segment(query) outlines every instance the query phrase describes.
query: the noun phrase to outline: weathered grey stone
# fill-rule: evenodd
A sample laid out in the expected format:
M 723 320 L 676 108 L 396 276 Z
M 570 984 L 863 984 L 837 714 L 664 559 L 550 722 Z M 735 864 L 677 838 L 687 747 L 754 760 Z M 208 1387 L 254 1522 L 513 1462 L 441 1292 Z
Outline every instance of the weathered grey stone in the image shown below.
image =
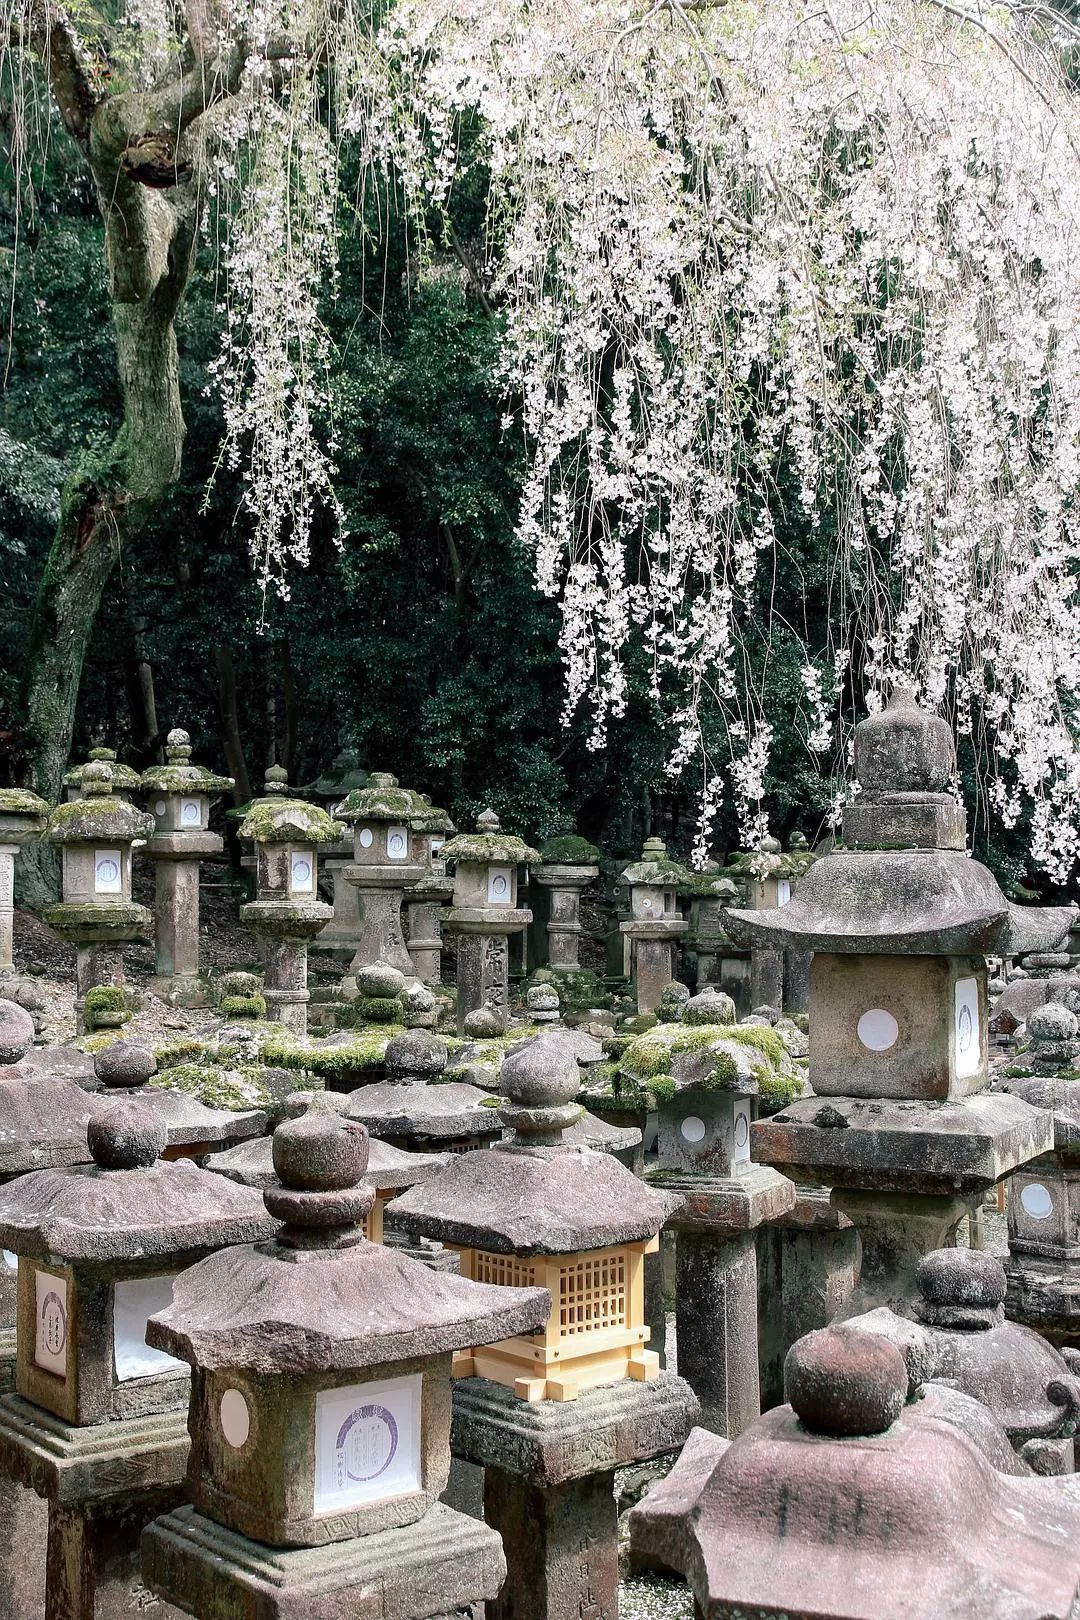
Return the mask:
M 630 1568 L 637 1572 L 660 1571 L 681 1575 L 689 1558 L 688 1520 L 709 1476 L 731 1442 L 705 1428 L 695 1427 L 691 1431 L 674 1465 L 630 1511 L 628 1518 Z
M 713 986 L 707 986 L 704 990 L 700 991 L 686 1002 L 683 1012 L 684 1022 L 691 1024 L 721 1024 L 734 1023 L 736 1014 L 735 1003 L 729 995 Z
M 505 1031 L 505 1020 L 493 1007 L 485 1003 L 466 1013 L 461 1022 L 462 1033 L 468 1039 L 481 1039 L 497 1037 Z
M 130 1041 L 121 1040 L 112 1043 L 96 1054 L 94 1060 L 94 1071 L 98 1080 L 105 1086 L 118 1089 L 142 1087 L 156 1071 L 157 1063 L 153 1051 L 149 1048 Z
M 33 1021 L 28 1011 L 12 1000 L 0 1000 L 0 1066 L 10 1066 L 18 1063 L 31 1045 L 35 1033 Z
M 376 962 L 356 969 L 355 974 L 357 991 L 363 997 L 396 998 L 401 996 L 406 987 L 406 975 L 396 967 L 384 962 Z
M 501 1123 L 494 1101 L 477 1088 L 458 1082 L 430 1085 L 420 1082 L 409 1084 L 386 1082 L 361 1087 L 349 1096 L 347 1106 L 349 1116 L 365 1124 L 372 1133 L 398 1145 L 421 1142 L 433 1148 L 442 1143 L 455 1144 L 475 1139 L 477 1145 L 494 1140 L 500 1132 Z

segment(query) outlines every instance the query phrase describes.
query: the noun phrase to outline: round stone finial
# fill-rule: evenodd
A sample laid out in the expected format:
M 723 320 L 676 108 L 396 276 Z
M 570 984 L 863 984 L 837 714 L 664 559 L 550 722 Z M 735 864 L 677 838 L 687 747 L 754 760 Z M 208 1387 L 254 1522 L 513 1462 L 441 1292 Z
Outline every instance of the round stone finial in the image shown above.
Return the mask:
M 493 1007 L 486 1003 L 468 1012 L 463 1021 L 463 1034 L 470 1040 L 490 1039 L 498 1037 L 505 1033 L 506 1025 L 503 1016 Z
M 501 829 L 501 824 L 498 816 L 489 806 L 477 818 L 477 831 L 482 834 L 497 834 Z
M 191 740 L 189 733 L 181 728 L 174 728 L 168 733 L 166 741 L 166 756 L 170 764 L 184 764 L 189 761 L 192 753 Z
M 399 785 L 396 776 L 388 772 L 372 772 L 368 774 L 367 785 L 369 789 L 381 790 L 396 789 Z
M 104 762 L 110 764 L 114 763 L 117 757 L 116 750 L 106 746 L 95 746 L 88 751 L 88 762 Z
M 890 1341 L 866 1332 L 846 1332 L 841 1328 L 825 1328 L 808 1334 L 794 1343 L 785 1360 L 784 1381 L 786 1399 L 805 1426 L 814 1432 L 840 1437 L 870 1436 L 884 1433 L 899 1417 L 905 1407 L 908 1389 L 908 1372 L 900 1351 Z
M 1034 1041 L 1044 1042 L 1054 1042 L 1074 1040 L 1080 1028 L 1080 1021 L 1064 1002 L 1050 1001 L 1033 1008 L 1026 1018 L 1027 1035 Z
M 357 1121 L 348 1120 L 316 1093 L 303 1114 L 279 1124 L 272 1137 L 272 1161 L 275 1172 L 284 1189 L 300 1192 L 339 1192 L 355 1187 L 366 1171 L 369 1157 L 369 1138 L 367 1129 Z
M 574 1101 L 580 1089 L 581 1075 L 577 1059 L 560 1032 L 554 1032 L 554 1040 L 550 1034 L 541 1033 L 514 1050 L 504 1060 L 500 1073 L 500 1091 L 510 1104 L 522 1109 L 543 1110 L 562 1107 Z
M 97 1079 L 106 1087 L 118 1089 L 138 1087 L 144 1085 L 156 1071 L 157 1065 L 153 1050 L 134 1041 L 120 1040 L 113 1043 L 96 1054 L 94 1061 L 94 1068 Z
M 283 767 L 275 764 L 267 768 L 264 778 L 264 795 L 269 796 L 284 795 L 288 784 L 288 776 Z
M 445 1041 L 427 1029 L 417 1027 L 391 1039 L 387 1044 L 384 1055 L 384 1065 L 388 1081 L 392 1083 L 407 1083 L 413 1081 L 429 1081 L 442 1074 L 448 1063 L 449 1049 Z
M 794 853 L 803 853 L 807 852 L 809 847 L 807 838 L 801 830 L 796 829 L 789 834 L 788 843 L 788 851 Z
M 167 1146 L 168 1132 L 162 1120 L 151 1109 L 132 1101 L 113 1103 L 91 1119 L 87 1127 L 87 1143 L 95 1164 L 106 1170 L 131 1170 L 152 1166 Z
M 924 1304 L 934 1309 L 992 1311 L 1003 1304 L 1006 1294 L 1007 1280 L 1004 1268 L 998 1259 L 986 1252 L 957 1248 L 933 1250 L 918 1263 L 916 1280 Z
M 108 795 L 112 789 L 113 773 L 111 766 L 103 760 L 94 760 L 82 767 L 80 778 L 81 790 L 86 797 Z
M 664 840 L 654 835 L 645 840 L 643 844 L 641 858 L 643 862 L 656 861 L 663 861 L 667 859 L 667 850 Z
M 758 853 L 773 855 L 781 854 L 781 843 L 777 838 L 767 833 L 759 842 L 757 848 Z
M 8 1066 L 18 1063 L 32 1044 L 35 1031 L 33 1020 L 28 1010 L 11 1000 L 0 998 L 0 1066 Z
M 943 793 L 948 791 L 956 765 L 955 743 L 951 729 L 944 719 L 920 709 L 909 689 L 897 687 L 885 709 L 864 719 L 856 726 L 854 736 L 854 761 L 856 777 L 865 793 Z

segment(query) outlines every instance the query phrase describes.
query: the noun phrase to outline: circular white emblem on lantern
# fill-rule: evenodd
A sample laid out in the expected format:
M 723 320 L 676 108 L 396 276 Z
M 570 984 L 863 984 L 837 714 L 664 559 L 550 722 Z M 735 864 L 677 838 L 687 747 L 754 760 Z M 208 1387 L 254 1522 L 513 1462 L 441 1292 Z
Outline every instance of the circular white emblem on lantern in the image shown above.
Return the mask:
M 1020 1201 L 1025 1213 L 1035 1220 L 1046 1220 L 1053 1212 L 1053 1201 L 1049 1191 L 1045 1185 L 1033 1182 L 1024 1186 L 1020 1195 Z
M 294 892 L 303 893 L 311 893 L 314 886 L 314 869 L 312 856 L 306 852 L 293 852 L 291 856 L 291 886 Z
M 159 799 L 153 804 L 154 815 L 159 818 L 165 816 L 167 809 L 167 802 L 163 799 Z
M 181 805 L 181 824 L 188 827 L 201 825 L 201 808 L 197 799 L 183 799 Z
M 896 1043 L 899 1033 L 899 1025 L 893 1014 L 883 1008 L 872 1008 L 864 1012 L 858 1020 L 857 1033 L 861 1044 L 868 1050 L 874 1052 L 884 1052 L 890 1050 Z
M 250 1433 L 250 1414 L 247 1402 L 240 1390 L 233 1388 L 225 1390 L 220 1402 L 219 1411 L 220 1428 L 225 1439 L 232 1449 L 239 1449 L 246 1444 Z
M 748 1114 L 744 1111 L 740 1111 L 735 1115 L 734 1126 L 734 1141 L 737 1149 L 745 1148 L 749 1142 L 750 1123 Z
M 687 1142 L 694 1144 L 701 1142 L 706 1134 L 706 1124 L 699 1116 L 688 1116 L 682 1120 L 680 1127 L 680 1133 Z
M 408 833 L 406 828 L 401 826 L 390 826 L 387 830 L 387 841 L 386 846 L 389 859 L 401 861 L 408 859 Z
M 122 888 L 121 877 L 121 858 L 118 851 L 99 851 L 95 859 L 95 890 L 99 893 L 120 893 Z
M 361 848 L 367 849 L 371 847 L 373 842 L 373 833 L 370 828 L 365 827 L 360 830 L 358 841 Z

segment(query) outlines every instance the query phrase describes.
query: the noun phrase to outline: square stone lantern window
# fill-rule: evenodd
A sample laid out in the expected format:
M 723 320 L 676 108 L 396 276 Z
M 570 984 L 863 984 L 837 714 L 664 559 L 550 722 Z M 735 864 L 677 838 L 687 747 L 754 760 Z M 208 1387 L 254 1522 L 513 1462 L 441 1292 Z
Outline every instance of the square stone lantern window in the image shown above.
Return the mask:
M 386 828 L 386 854 L 388 860 L 401 862 L 408 861 L 410 852 L 410 838 L 408 826 L 401 824 L 389 824 Z
M 290 848 L 288 855 L 289 865 L 288 870 L 289 874 L 288 883 L 290 896 L 310 896 L 316 893 L 316 851 L 314 847 L 303 846 L 298 848 Z
M 125 891 L 125 856 L 130 854 L 118 848 L 105 848 L 94 850 L 94 892 L 99 895 L 123 895 Z
M 488 869 L 487 892 L 487 903 L 512 907 L 516 904 L 517 871 L 515 867 L 506 866 L 493 866 Z

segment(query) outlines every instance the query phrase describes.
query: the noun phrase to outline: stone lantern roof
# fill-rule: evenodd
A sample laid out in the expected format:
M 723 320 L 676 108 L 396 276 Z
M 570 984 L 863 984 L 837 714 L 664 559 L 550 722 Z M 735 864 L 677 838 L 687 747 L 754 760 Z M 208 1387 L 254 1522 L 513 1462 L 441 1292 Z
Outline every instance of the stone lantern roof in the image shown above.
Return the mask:
M 187 731 L 177 727 L 169 732 L 166 741 L 166 765 L 147 768 L 141 778 L 141 789 L 146 795 L 154 792 L 177 793 L 187 792 L 211 796 L 216 796 L 231 790 L 235 784 L 231 777 L 220 777 L 201 766 L 191 764 L 191 740 Z
M 630 885 L 670 886 L 683 884 L 691 875 L 687 868 L 669 858 L 663 840 L 657 837 L 651 837 L 644 842 L 640 859 L 626 868 L 622 874 L 622 881 Z
M 449 1163 L 448 1154 L 405 1151 L 371 1136 L 367 1168 L 362 1179 L 369 1186 L 384 1191 L 395 1191 L 409 1187 L 435 1174 Z M 273 1163 L 272 1137 L 261 1136 L 209 1157 L 208 1168 L 235 1181 L 261 1190 L 279 1184 Z M 309 1107 L 314 1094 L 294 1093 L 286 1106 L 290 1108 Z M 325 1095 L 325 1101 L 342 1113 L 346 1112 L 346 1097 Z
M 1010 903 L 987 868 L 964 854 L 965 830 L 962 805 L 945 790 L 955 768 L 955 752 L 947 723 L 918 709 L 909 692 L 897 691 L 886 709 L 856 726 L 855 762 L 863 792 L 844 812 L 844 848 L 837 848 L 810 865 L 791 901 L 779 909 L 729 911 L 724 925 L 735 942 L 754 947 L 850 954 L 955 955 L 1052 949 L 1069 930 L 1076 908 L 1021 908 Z
M 562 1145 L 562 1132 L 579 1119 L 580 1070 L 575 1056 L 557 1034 L 554 1041 L 542 1034 L 509 1054 L 501 1069 L 502 1121 L 515 1133 L 510 1139 L 454 1159 L 447 1170 L 393 1202 L 393 1225 L 413 1234 L 494 1253 L 567 1254 L 650 1240 L 680 1205 L 681 1199 L 654 1191 L 608 1154 Z
M 337 813 L 345 822 L 366 821 L 409 822 L 418 810 L 418 795 L 411 790 L 401 788 L 396 777 L 390 773 L 373 772 L 368 775 L 365 787 L 352 789 Z
M 451 836 L 456 832 L 456 828 L 448 813 L 439 807 L 432 805 L 427 795 L 414 793 L 414 812 L 410 817 L 410 825 L 414 831 L 425 834 Z
M 263 1193 L 268 1211 L 286 1223 L 271 1242 L 225 1249 L 176 1278 L 172 1307 L 149 1321 L 146 1342 L 205 1370 L 230 1369 L 289 1374 L 348 1371 L 443 1353 L 540 1327 L 551 1309 L 547 1290 L 474 1284 L 452 1274 L 435 1272 L 401 1254 L 363 1239 L 358 1228 L 373 1200 L 373 1189 L 362 1183 L 368 1160 L 368 1132 L 319 1101 L 302 1116 L 277 1127 L 272 1150 L 279 1184 Z
M 720 1452 L 699 1493 L 691 1492 L 682 1521 L 681 1558 L 703 1620 L 735 1614 L 754 1620 L 781 1614 L 848 1620 L 1068 1620 L 1080 1582 L 1080 1507 L 1058 1480 L 1010 1477 L 998 1471 L 978 1443 L 948 1419 L 954 1392 L 927 1387 L 925 1398 L 907 1406 L 908 1372 L 896 1346 L 872 1335 L 827 1328 L 797 1341 L 784 1369 L 788 1404 L 771 1410 Z
M 302 791 L 316 798 L 338 802 L 354 790 L 362 789 L 368 781 L 368 773 L 361 768 L 358 750 L 351 747 L 343 747 L 334 758 L 329 768 Z
M 29 1012 L 14 1002 L 0 999 L 0 1178 L 6 1178 L 45 1168 L 88 1162 L 90 1155 L 86 1140 L 87 1123 L 100 1107 L 97 1099 L 69 1080 L 26 1069 L 21 1064 L 33 1041 L 34 1027 Z
M 94 1164 L 37 1171 L 13 1181 L 0 1195 L 0 1245 L 45 1264 L 105 1266 L 118 1262 L 167 1259 L 216 1245 L 242 1243 L 266 1236 L 274 1229 L 254 1193 L 199 1168 L 191 1160 L 158 1161 L 167 1139 L 166 1126 L 143 1105 L 125 1102 L 98 1109 L 85 1133 Z
M 489 808 L 478 817 L 476 832 L 459 834 L 443 847 L 440 853 L 445 860 L 480 864 L 501 863 L 515 865 L 539 860 L 538 852 L 516 836 L 503 832 L 497 815 Z
M 50 808 L 47 802 L 31 791 L 21 788 L 0 788 L 0 842 L 17 842 L 43 832 Z
M 130 843 L 150 836 L 154 830 L 154 819 L 127 801 L 114 796 L 112 790 L 117 784 L 113 767 L 103 761 L 95 761 L 82 767 L 79 777 L 83 797 L 55 806 L 49 815 L 45 837 L 54 844 L 95 843 L 112 840 Z
M 321 845 L 339 842 L 344 838 L 346 830 L 342 824 L 335 821 L 320 807 L 288 796 L 286 775 L 280 767 L 273 767 L 267 772 L 264 797 L 251 802 L 239 828 L 239 836 L 259 844 L 278 844 L 297 843 Z
M 113 787 L 125 793 L 137 793 L 141 791 L 142 779 L 137 771 L 129 766 L 118 761 L 116 751 L 107 747 L 94 747 L 89 750 L 87 762 L 72 765 L 63 777 L 63 785 L 68 788 L 76 788 L 81 785 L 83 772 L 86 763 L 105 763 L 111 768 Z
M 96 1054 L 94 1060 L 95 1078 L 103 1090 L 98 1099 L 106 1103 L 116 1100 L 136 1101 L 151 1111 L 166 1127 L 168 1148 L 202 1147 L 261 1135 L 267 1124 L 266 1112 L 258 1109 L 234 1110 L 209 1107 L 189 1093 L 148 1085 L 158 1066 L 153 1051 L 133 1041 L 118 1040 Z

